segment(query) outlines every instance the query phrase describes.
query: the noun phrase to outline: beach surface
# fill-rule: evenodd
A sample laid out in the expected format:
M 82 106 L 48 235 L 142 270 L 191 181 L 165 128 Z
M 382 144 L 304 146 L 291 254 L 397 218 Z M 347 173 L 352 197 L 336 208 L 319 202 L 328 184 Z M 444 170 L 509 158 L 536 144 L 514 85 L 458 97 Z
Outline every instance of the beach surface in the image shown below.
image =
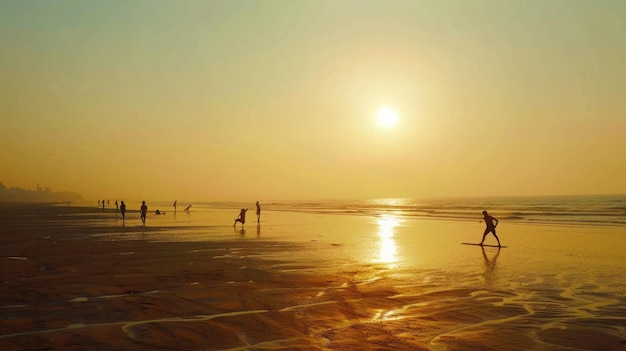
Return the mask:
M 146 228 L 141 225 L 136 210 L 127 213 L 125 222 L 113 209 L 34 204 L 0 204 L 0 258 L 4 261 L 1 268 L 0 309 L 0 350 L 486 350 L 626 350 L 626 230 L 625 226 L 537 225 L 501 222 L 497 231 L 504 248 L 461 245 L 479 242 L 485 225 L 477 221 L 426 220 L 396 217 L 264 211 L 260 224 L 250 210 L 245 229 L 231 227 L 238 212 L 229 209 L 159 215 L 149 212 Z M 488 236 L 487 244 L 495 244 L 495 239 Z

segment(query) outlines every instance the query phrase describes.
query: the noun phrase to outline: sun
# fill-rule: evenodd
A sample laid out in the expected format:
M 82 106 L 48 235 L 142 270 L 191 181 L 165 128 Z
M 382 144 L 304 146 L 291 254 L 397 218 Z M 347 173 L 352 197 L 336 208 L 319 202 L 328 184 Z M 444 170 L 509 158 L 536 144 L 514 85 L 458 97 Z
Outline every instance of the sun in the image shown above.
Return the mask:
M 398 115 L 394 110 L 389 107 L 381 107 L 377 113 L 376 116 L 379 126 L 386 128 L 390 128 L 397 124 L 398 120 Z

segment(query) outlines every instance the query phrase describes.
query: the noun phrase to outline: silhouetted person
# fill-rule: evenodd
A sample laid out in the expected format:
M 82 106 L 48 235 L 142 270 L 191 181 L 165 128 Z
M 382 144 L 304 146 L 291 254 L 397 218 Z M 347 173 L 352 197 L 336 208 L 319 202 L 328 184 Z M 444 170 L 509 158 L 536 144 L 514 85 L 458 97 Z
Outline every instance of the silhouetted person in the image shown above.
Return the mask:
M 242 209 L 241 208 L 240 213 L 237 219 L 235 219 L 233 226 L 234 227 L 235 227 L 237 222 L 243 223 L 242 224 L 242 230 L 245 223 L 245 216 L 248 209 Z
M 120 210 L 124 222 L 125 219 L 126 206 L 124 202 L 124 201 L 121 201 Z
M 144 201 L 142 201 L 142 206 L 140 207 L 141 219 L 144 226 L 145 226 L 146 217 L 148 208 Z
M 188 212 L 189 210 L 192 206 L 191 203 L 185 210 L 185 212 Z
M 102 200 L 102 207 L 104 213 L 105 210 L 105 200 Z
M 175 213 L 176 213 L 177 200 L 176 199 L 173 205 Z
M 259 203 L 257 200 L 256 205 L 256 210 L 257 220 L 258 224 L 260 222 L 261 208 Z
M 492 233 L 498 242 L 498 246 L 501 246 L 498 236 L 496 234 L 496 228 L 499 221 L 494 217 L 490 216 L 487 211 L 483 211 L 482 213 L 486 226 L 480 245 L 482 245 L 488 233 Z M 495 225 L 494 223 L 495 220 Z
M 119 212 L 119 207 L 117 199 L 115 202 L 116 208 L 116 213 Z

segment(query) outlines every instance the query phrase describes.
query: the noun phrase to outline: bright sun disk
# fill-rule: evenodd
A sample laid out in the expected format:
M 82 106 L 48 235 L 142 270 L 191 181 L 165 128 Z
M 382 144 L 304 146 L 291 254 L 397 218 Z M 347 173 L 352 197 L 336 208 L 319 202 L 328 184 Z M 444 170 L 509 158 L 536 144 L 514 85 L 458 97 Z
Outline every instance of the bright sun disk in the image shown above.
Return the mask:
M 388 107 L 382 107 L 378 112 L 376 116 L 379 125 L 383 127 L 388 128 L 394 126 L 398 121 L 398 116 L 394 110 Z

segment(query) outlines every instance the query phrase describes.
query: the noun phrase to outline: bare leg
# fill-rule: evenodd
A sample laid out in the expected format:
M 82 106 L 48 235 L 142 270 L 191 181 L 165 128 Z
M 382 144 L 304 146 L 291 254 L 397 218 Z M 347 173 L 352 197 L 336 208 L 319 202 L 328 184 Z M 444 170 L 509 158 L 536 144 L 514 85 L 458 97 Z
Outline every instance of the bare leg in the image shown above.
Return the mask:
M 486 228 L 483 234 L 482 241 L 481 239 L 480 245 L 482 245 L 484 241 L 487 234 L 489 233 L 490 229 L 488 228 Z
M 501 246 L 498 236 L 497 237 L 495 227 L 492 231 L 492 232 L 498 243 L 499 248 Z

